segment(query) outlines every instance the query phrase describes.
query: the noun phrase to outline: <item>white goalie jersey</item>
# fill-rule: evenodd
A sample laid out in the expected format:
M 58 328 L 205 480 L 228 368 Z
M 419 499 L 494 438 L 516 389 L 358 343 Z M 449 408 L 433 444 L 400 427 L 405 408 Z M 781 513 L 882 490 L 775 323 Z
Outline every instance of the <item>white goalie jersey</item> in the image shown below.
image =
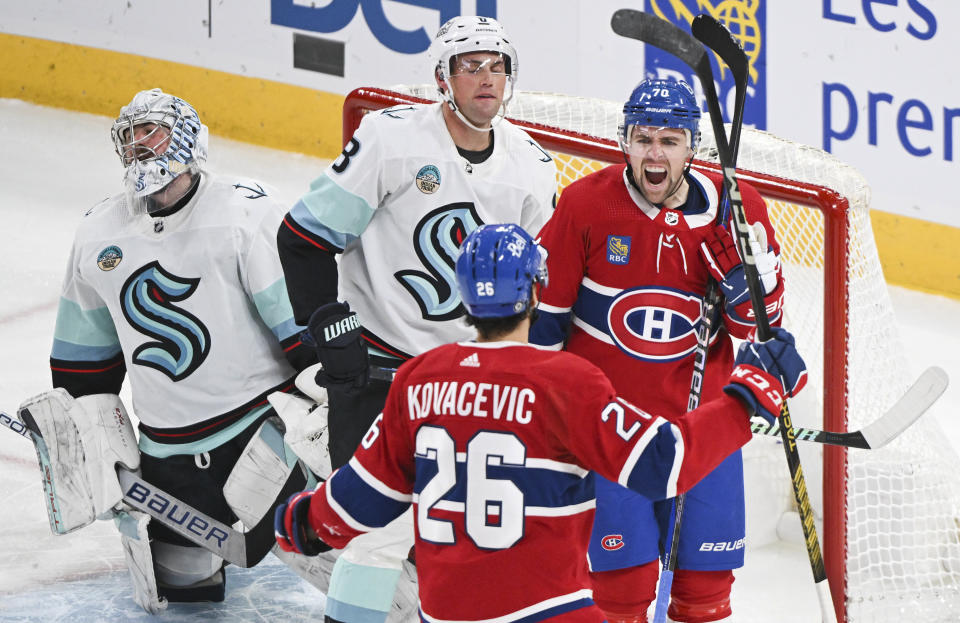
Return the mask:
M 135 413 L 151 439 L 157 440 L 157 430 L 177 432 L 160 442 L 180 443 L 224 429 L 247 418 L 255 407 L 263 411 L 266 394 L 289 383 L 295 372 L 284 353 L 285 347 L 297 348 L 299 328 L 294 321 L 276 248 L 276 232 L 285 209 L 258 182 L 217 180 L 204 173 L 195 195 L 178 211 L 164 218 L 130 214 L 123 195 L 110 198 L 87 212 L 78 229 L 62 291 L 51 358 L 55 386 L 63 386 L 74 395 L 117 392 L 125 369 L 130 379 Z M 206 431 L 194 430 L 201 421 Z
M 551 156 L 522 130 L 504 120 L 495 126 L 492 152 L 485 161 L 473 165 L 459 152 L 446 127 L 440 104 L 400 106 L 367 114 L 339 158 L 313 184 L 291 211 L 286 224 L 301 237 L 333 252 L 343 252 L 339 267 L 339 297 L 357 311 L 374 355 L 408 357 L 444 343 L 473 338 L 473 332 L 461 319 L 464 312 L 454 279 L 454 266 L 460 244 L 467 234 L 483 223 L 516 223 L 535 235 L 551 215 L 556 191 L 556 168 Z

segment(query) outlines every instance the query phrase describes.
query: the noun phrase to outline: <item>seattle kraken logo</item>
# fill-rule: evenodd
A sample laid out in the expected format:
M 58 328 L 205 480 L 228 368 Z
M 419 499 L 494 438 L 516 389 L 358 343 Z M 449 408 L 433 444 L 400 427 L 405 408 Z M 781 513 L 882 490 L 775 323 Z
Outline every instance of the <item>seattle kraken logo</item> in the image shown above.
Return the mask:
M 121 307 L 127 320 L 134 329 L 154 339 L 138 347 L 132 357 L 134 363 L 156 369 L 175 381 L 183 380 L 199 367 L 209 353 L 210 347 L 210 336 L 208 330 L 198 318 L 171 303 L 184 300 L 193 294 L 200 282 L 200 278 L 185 278 L 174 275 L 163 269 L 158 262 L 151 262 L 133 273 L 126 281 L 121 291 Z
M 455 283 L 455 263 L 461 243 L 467 235 L 482 224 L 472 202 L 460 202 L 446 205 L 427 214 L 418 224 L 415 230 L 413 244 L 419 258 L 428 272 L 413 270 L 398 271 L 394 275 L 414 298 L 420 307 L 423 319 L 437 321 L 453 319 L 463 315 L 464 311 Z

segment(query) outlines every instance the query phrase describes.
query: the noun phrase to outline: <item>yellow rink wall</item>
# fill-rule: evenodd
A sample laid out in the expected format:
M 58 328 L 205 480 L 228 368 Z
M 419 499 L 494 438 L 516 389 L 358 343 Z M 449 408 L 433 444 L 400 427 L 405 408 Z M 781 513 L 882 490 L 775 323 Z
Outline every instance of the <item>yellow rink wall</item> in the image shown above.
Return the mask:
M 0 74 L 0 97 L 20 99 L 44 105 L 115 117 L 137 90 L 158 87 L 182 97 L 198 109 L 212 133 L 237 140 L 331 159 L 341 151 L 341 111 L 344 97 L 278 82 L 243 76 L 177 63 L 83 46 L 0 33 L 0 58 L 4 59 L 4 67 Z
M 342 149 L 341 126 L 342 96 L 278 82 L 243 76 L 172 62 L 65 43 L 0 33 L 0 54 L 5 66 L 0 75 L 0 97 L 15 98 L 39 104 L 114 117 L 136 90 L 156 86 L 183 97 L 200 111 L 212 133 L 237 140 L 332 159 Z M 871 218 L 883 270 L 888 283 L 960 299 L 960 228 L 873 210 Z

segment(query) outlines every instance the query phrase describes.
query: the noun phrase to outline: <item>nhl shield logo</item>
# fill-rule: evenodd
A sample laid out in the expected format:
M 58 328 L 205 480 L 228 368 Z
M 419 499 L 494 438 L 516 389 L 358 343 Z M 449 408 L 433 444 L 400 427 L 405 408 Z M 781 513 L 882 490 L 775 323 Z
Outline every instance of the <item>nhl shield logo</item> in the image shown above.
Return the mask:
M 419 190 L 426 194 L 433 194 L 440 187 L 440 174 L 438 168 L 433 165 L 426 165 L 419 170 L 416 176 L 416 185 Z
M 665 223 L 670 226 L 676 226 L 679 222 L 679 215 L 676 211 L 670 210 L 665 213 L 664 220 Z
M 117 267 L 122 260 L 123 256 L 121 249 L 115 245 L 111 245 L 100 252 L 97 258 L 97 264 L 100 269 L 104 271 L 110 271 Z

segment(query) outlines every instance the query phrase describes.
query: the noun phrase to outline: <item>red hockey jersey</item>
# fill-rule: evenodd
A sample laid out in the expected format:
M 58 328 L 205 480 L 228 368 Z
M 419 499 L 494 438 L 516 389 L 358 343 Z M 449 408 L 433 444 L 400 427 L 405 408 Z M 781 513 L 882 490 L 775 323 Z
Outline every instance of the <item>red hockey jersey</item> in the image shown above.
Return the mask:
M 698 249 L 715 224 L 722 180 L 719 175 L 691 172 L 689 198 L 684 211 L 653 207 L 626 179 L 626 165 L 614 165 L 574 182 L 564 190 L 553 216 L 540 232 L 540 242 L 548 251 L 549 285 L 541 292 L 540 318 L 531 331 L 531 342 L 558 348 L 562 346 L 598 365 L 611 380 L 619 395 L 650 411 L 670 415 L 685 412 L 691 383 L 701 306 L 709 275 Z M 702 392 L 704 399 L 719 395 L 733 366 L 733 348 L 727 333 L 744 339 L 754 326 L 743 324 L 723 313 L 723 322 L 714 325 Z M 761 195 L 746 183 L 739 184 L 748 223 L 762 222 L 770 245 L 778 255 L 780 250 Z M 779 324 L 779 299 L 770 317 L 771 325 Z
M 311 526 L 331 546 L 342 547 L 357 534 L 387 524 L 413 503 L 415 510 L 416 555 L 422 617 L 428 621 L 536 621 L 555 617 L 559 621 L 603 621 L 603 615 L 593 604 L 585 555 L 595 507 L 592 470 L 656 500 L 685 491 L 750 438 L 749 418 L 739 401 L 726 395 L 671 423 L 619 399 L 601 370 L 576 355 L 513 342 L 446 344 L 411 360 L 400 368 L 383 410 L 349 463 L 334 473 L 312 499 L 309 515 Z

